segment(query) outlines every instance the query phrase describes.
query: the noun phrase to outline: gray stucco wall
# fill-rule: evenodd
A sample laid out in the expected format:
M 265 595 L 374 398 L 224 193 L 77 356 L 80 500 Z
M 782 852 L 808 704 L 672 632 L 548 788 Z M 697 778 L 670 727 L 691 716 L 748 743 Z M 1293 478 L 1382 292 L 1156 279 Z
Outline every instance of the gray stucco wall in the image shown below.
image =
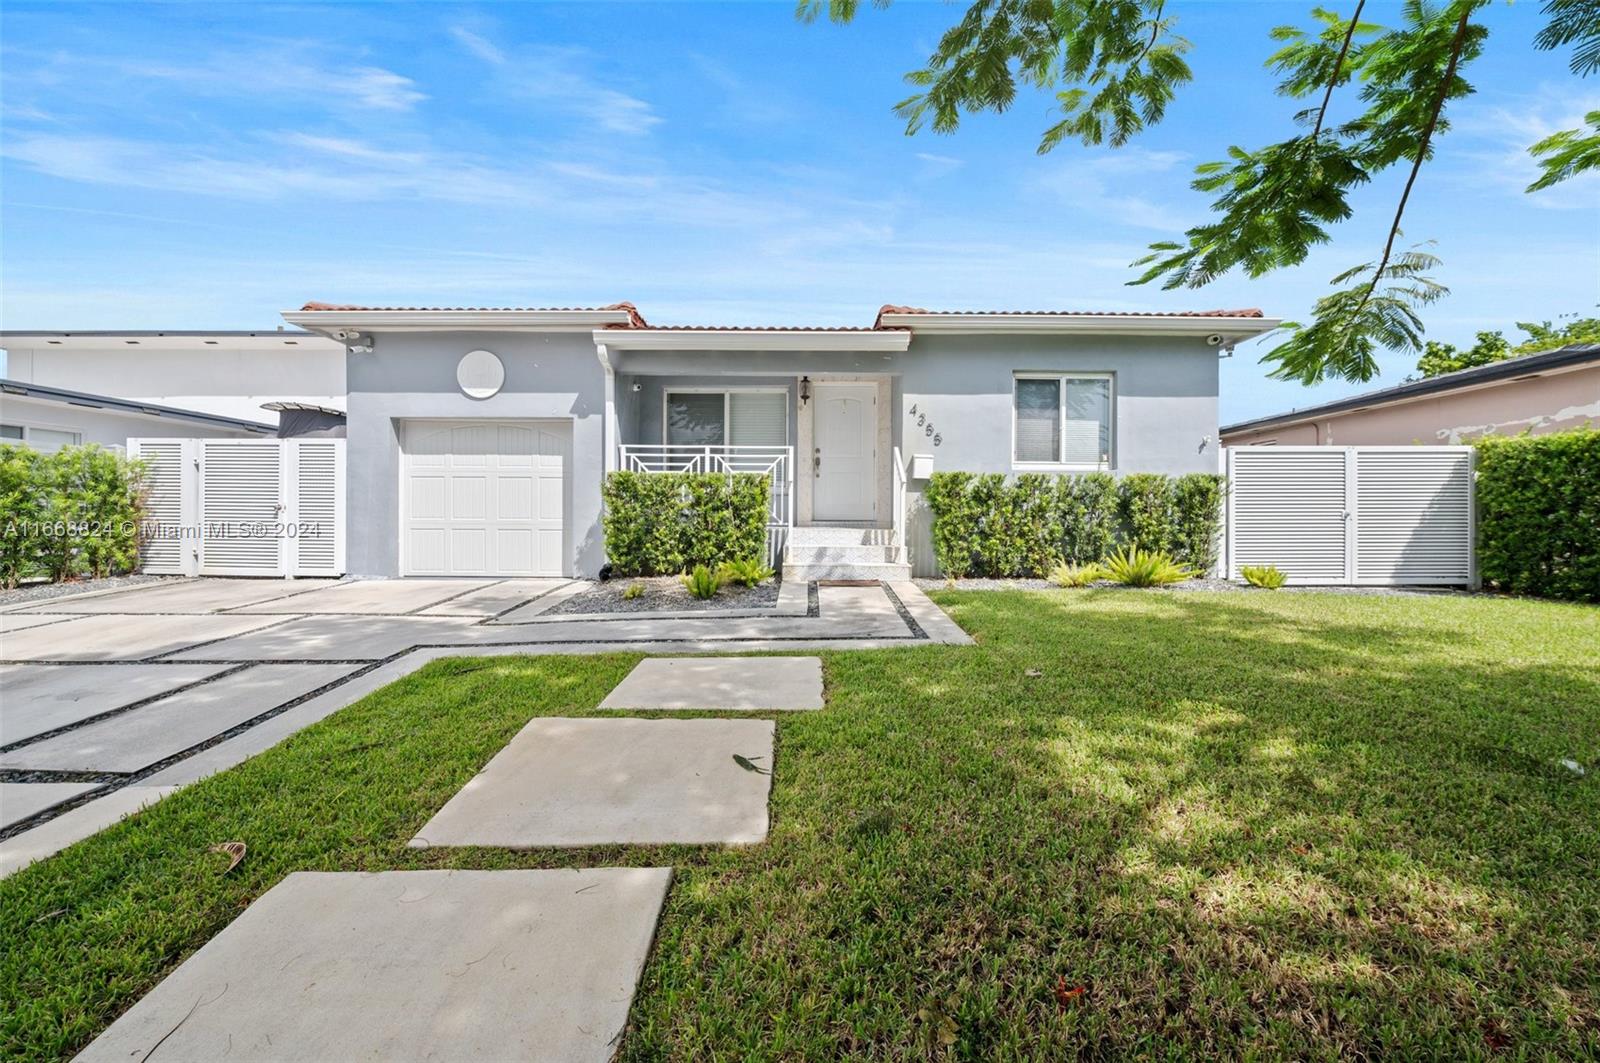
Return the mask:
M 1077 371 L 1114 373 L 1114 472 L 1149 471 L 1174 474 L 1217 470 L 1217 352 L 1198 339 L 1162 337 L 923 336 L 902 354 L 787 352 L 614 351 L 619 442 L 660 443 L 661 386 L 790 385 L 796 376 L 892 377 L 893 441 L 908 459 L 916 453 L 933 453 L 937 470 L 1012 473 L 1012 378 L 1018 371 Z M 400 419 L 557 418 L 572 424 L 572 465 L 568 477 L 571 574 L 594 575 L 604 561 L 600 516 L 600 485 L 604 469 L 603 377 L 589 333 L 382 333 L 372 354 L 348 356 L 349 569 L 359 575 L 391 575 L 399 572 Z M 486 401 L 462 396 L 455 381 L 456 364 L 466 350 L 494 350 L 507 367 L 504 390 Z M 910 483 L 911 544 L 919 572 L 929 572 L 925 508 L 920 505 L 920 482 Z M 919 414 L 943 437 L 937 448 L 916 421 Z M 790 436 L 797 439 L 798 417 L 790 416 Z
M 600 485 L 603 474 L 603 377 L 590 333 L 385 333 L 378 335 L 372 354 L 348 355 L 347 488 L 348 505 L 347 566 L 352 575 L 397 575 L 400 567 L 400 421 L 412 418 L 453 419 L 553 419 L 571 423 L 573 461 L 566 477 L 569 575 L 593 575 L 604 562 L 600 523 Z M 467 351 L 482 348 L 496 353 L 506 368 L 503 390 L 489 399 L 475 400 L 462 394 L 456 382 L 456 364 Z

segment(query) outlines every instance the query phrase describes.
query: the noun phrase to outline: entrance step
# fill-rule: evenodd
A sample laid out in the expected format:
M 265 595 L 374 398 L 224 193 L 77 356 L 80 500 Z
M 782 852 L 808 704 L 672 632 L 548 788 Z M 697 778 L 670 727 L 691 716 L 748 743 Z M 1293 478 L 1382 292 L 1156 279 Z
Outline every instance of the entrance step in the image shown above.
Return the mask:
M 793 564 L 786 561 L 783 567 L 783 581 L 788 582 L 811 582 L 821 580 L 854 580 L 899 581 L 911 579 L 911 566 L 905 563 L 893 562 L 864 562 L 804 564 Z
M 865 545 L 889 546 L 893 541 L 893 532 L 889 527 L 839 526 L 813 526 L 795 527 L 790 530 L 788 542 L 791 547 Z
M 785 553 L 784 561 L 786 565 L 812 565 L 829 564 L 884 563 L 897 561 L 897 548 L 885 545 L 798 545 L 791 543 Z

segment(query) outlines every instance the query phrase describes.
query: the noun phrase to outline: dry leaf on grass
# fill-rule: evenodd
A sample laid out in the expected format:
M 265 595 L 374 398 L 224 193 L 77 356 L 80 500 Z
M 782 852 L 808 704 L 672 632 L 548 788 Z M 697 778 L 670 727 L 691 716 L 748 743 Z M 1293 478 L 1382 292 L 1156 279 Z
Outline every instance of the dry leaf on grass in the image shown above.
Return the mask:
M 238 841 L 229 841 L 210 846 L 207 851 L 224 853 L 230 856 L 230 862 L 222 873 L 227 874 L 237 867 L 244 857 L 247 850 L 245 843 Z
M 1054 990 L 1054 994 L 1060 1008 L 1064 1010 L 1086 994 L 1086 986 L 1078 985 L 1069 987 L 1064 975 L 1059 975 Z

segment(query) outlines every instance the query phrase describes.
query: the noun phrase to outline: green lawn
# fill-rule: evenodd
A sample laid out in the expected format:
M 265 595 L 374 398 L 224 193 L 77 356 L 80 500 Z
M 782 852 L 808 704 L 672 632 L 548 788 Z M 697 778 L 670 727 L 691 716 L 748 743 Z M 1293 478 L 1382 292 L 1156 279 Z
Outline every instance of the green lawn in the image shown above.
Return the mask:
M 1077 591 L 937 594 L 980 645 L 828 655 L 828 709 L 780 719 L 769 844 L 739 851 L 620 848 L 526 854 L 405 850 L 411 834 L 532 715 L 587 712 L 634 663 L 633 656 L 468 659 L 435 663 L 252 760 L 0 884 L 0 1057 L 67 1057 L 289 870 L 671 864 L 679 869 L 623 1047 L 624 1058 L 912 1057 L 1055 1058 L 1072 1055 L 1471 1058 L 1503 1052 L 1562 1058 L 1600 1057 L 1600 652 L 1600 610 L 1549 603 L 1484 598 Z M 231 875 L 207 844 L 243 839 L 250 855 Z M 1558 763 L 1565 757 L 1591 767 L 1582 779 Z

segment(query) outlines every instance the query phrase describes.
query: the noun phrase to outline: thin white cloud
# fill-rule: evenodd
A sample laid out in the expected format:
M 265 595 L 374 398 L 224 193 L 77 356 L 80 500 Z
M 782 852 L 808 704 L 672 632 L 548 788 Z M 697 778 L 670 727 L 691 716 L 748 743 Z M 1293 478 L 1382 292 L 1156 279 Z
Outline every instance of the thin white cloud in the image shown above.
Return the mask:
M 1070 209 L 1103 220 L 1107 220 L 1138 228 L 1167 232 L 1181 232 L 1195 220 L 1165 203 L 1124 190 L 1136 184 L 1139 176 L 1168 173 L 1185 160 L 1183 152 L 1157 151 L 1134 147 L 1094 154 L 1083 152 L 1058 153 L 1048 160 L 1049 169 L 1028 182 L 1034 194 L 1047 194 Z
M 914 155 L 921 165 L 922 177 L 935 178 L 943 176 L 960 168 L 965 164 L 965 160 L 950 156 L 924 152 L 918 152 Z
M 1546 84 L 1529 93 L 1494 103 L 1471 98 L 1461 104 L 1449 137 L 1442 142 L 1441 162 L 1451 157 L 1467 165 L 1448 174 L 1457 185 L 1494 189 L 1537 208 L 1560 210 L 1593 210 L 1600 197 L 1600 173 L 1585 173 L 1540 192 L 1525 194 L 1526 187 L 1543 173 L 1528 149 L 1535 143 L 1559 131 L 1585 128 L 1585 114 L 1600 108 L 1600 93 L 1586 88 L 1573 89 Z
M 544 46 L 504 46 L 465 26 L 453 25 L 446 30 L 462 49 L 493 67 L 498 82 L 504 91 L 521 98 L 542 102 L 588 121 L 606 132 L 631 136 L 644 135 L 663 121 L 649 102 L 605 85 L 584 69 L 594 64 L 594 56 L 585 50 Z

